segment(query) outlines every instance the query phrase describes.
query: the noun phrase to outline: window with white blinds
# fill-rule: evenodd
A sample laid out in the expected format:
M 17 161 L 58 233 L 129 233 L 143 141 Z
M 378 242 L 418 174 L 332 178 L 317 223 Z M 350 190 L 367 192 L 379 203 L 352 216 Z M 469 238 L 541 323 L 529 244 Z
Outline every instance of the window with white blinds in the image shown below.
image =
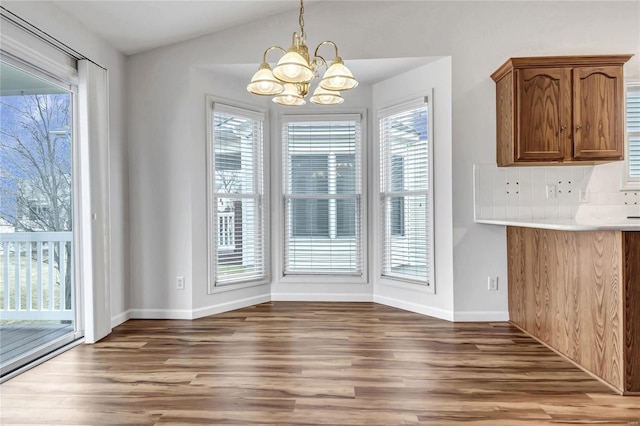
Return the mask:
M 362 274 L 362 213 L 361 196 L 362 192 L 361 173 L 361 117 L 357 115 L 338 115 L 334 116 L 285 116 L 283 120 L 283 190 L 285 211 L 284 274 Z
M 635 182 L 640 188 L 640 83 L 627 83 L 626 112 L 626 119 L 627 141 L 628 145 L 627 150 L 627 182 Z
M 210 291 L 216 286 L 263 279 L 266 275 L 263 199 L 263 148 L 264 114 L 212 102 L 210 140 L 208 150 L 209 163 L 208 167 L 209 195 L 208 205 L 209 213 L 209 283 Z
M 398 106 L 383 110 L 379 114 L 380 150 L 380 213 L 382 229 L 381 273 L 382 277 L 425 285 L 433 290 L 432 275 L 433 238 L 432 219 L 432 164 L 429 128 L 429 108 L 427 97 Z

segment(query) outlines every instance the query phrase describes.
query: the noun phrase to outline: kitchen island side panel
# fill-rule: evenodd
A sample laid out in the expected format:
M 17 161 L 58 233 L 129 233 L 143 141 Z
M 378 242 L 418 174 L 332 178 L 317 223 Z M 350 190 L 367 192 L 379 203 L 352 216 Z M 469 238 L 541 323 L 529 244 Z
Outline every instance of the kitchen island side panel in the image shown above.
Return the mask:
M 509 261 L 509 306 L 510 318 L 513 323 L 622 392 L 624 387 L 623 370 L 623 254 L 622 231 L 582 231 L 578 232 L 518 227 L 507 227 L 507 246 Z M 638 339 L 636 335 L 631 343 L 635 345 Z

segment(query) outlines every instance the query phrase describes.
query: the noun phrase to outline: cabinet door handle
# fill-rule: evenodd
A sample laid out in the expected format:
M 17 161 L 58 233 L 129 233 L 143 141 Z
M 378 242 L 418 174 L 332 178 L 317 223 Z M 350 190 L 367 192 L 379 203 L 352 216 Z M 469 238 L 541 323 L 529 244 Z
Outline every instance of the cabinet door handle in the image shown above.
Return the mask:
M 576 128 L 576 130 L 580 130 L 582 126 L 581 125 L 577 125 Z
M 566 130 L 566 126 L 565 125 L 561 125 L 560 130 L 562 131 Z

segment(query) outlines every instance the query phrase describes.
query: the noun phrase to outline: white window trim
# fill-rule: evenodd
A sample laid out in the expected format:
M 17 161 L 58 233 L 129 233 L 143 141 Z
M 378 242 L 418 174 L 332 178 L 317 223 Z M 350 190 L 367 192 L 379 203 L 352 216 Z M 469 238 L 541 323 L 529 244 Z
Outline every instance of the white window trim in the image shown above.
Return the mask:
M 270 129 L 267 111 L 251 105 L 247 105 L 210 95 L 205 95 L 206 107 L 206 156 L 207 192 L 207 294 L 213 294 L 269 284 L 271 280 L 270 269 L 271 263 L 269 254 L 271 245 L 270 238 L 269 191 L 269 157 L 268 142 Z M 215 277 L 215 258 L 217 238 L 217 224 L 213 222 L 213 216 L 210 210 L 211 202 L 214 198 L 215 190 L 215 177 L 211 172 L 213 166 L 211 162 L 213 151 L 214 107 L 216 103 L 224 105 L 226 111 L 231 111 L 235 109 L 244 116 L 249 116 L 253 113 L 257 117 L 263 118 L 263 153 L 262 157 L 263 189 L 261 204 L 264 226 L 263 231 L 264 269 L 264 277 L 248 279 L 216 286 Z
M 376 114 L 374 131 L 376 140 L 374 162 L 380 165 L 380 150 L 382 142 L 380 136 L 380 119 L 383 114 L 388 115 L 424 104 L 426 99 L 428 106 L 428 119 L 429 179 L 428 208 L 431 213 L 427 224 L 430 228 L 429 241 L 431 255 L 429 261 L 430 277 L 427 283 L 406 279 L 382 275 L 382 261 L 375 262 L 376 267 L 374 273 L 380 284 L 390 287 L 400 288 L 428 294 L 436 294 L 435 243 L 434 176 L 434 132 L 433 125 L 434 121 L 433 114 L 434 109 L 433 94 L 433 88 L 424 95 L 410 100 L 402 101 L 391 106 L 379 109 Z M 379 170 L 374 178 L 376 195 L 373 208 L 375 212 L 381 211 L 381 183 Z M 384 253 L 382 249 L 383 237 L 381 231 L 377 237 L 375 253 L 376 259 L 381 259 Z M 382 231 L 383 221 L 382 216 L 376 213 L 375 228 Z
M 640 178 L 631 178 L 630 175 L 630 163 L 629 165 L 630 155 L 629 151 L 630 145 L 629 135 L 627 131 L 626 122 L 627 115 L 626 112 L 626 94 L 629 86 L 634 86 L 634 91 L 636 90 L 640 91 L 640 81 L 633 80 L 635 81 L 627 81 L 625 84 L 625 106 L 624 123 L 625 136 L 624 151 L 624 159 L 622 171 L 621 187 L 621 191 L 635 191 L 640 190 Z
M 281 136 L 284 124 L 291 120 L 302 121 L 321 121 L 358 119 L 361 124 L 361 175 L 362 189 L 361 196 L 362 218 L 361 226 L 362 274 L 342 274 L 338 273 L 317 275 L 311 274 L 284 274 L 284 247 L 286 240 L 284 233 L 286 232 L 285 220 L 284 191 L 285 186 L 283 172 L 283 159 L 284 147 L 281 139 L 274 147 L 274 154 L 278 161 L 273 164 L 279 164 L 278 177 L 275 181 L 276 186 L 271 189 L 280 196 L 280 201 L 273 206 L 273 214 L 279 218 L 277 236 L 273 240 L 278 240 L 272 251 L 275 258 L 274 268 L 274 274 L 278 277 L 277 282 L 283 284 L 309 285 L 326 284 L 328 277 L 337 277 L 335 282 L 341 284 L 367 284 L 369 275 L 368 250 L 368 224 L 369 212 L 368 195 L 370 178 L 368 180 L 367 127 L 367 109 L 352 110 L 335 110 L 330 114 L 289 114 L 283 113 L 279 114 L 277 130 Z

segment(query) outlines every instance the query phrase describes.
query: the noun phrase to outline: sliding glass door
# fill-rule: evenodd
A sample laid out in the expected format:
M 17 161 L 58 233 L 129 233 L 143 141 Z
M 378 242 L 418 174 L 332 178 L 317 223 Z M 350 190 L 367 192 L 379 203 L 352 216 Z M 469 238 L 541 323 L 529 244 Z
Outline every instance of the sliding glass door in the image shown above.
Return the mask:
M 78 324 L 74 276 L 73 141 L 74 95 L 70 86 L 56 84 L 33 71 L 1 61 L 0 70 L 0 367 L 3 376 L 29 362 L 74 340 Z

